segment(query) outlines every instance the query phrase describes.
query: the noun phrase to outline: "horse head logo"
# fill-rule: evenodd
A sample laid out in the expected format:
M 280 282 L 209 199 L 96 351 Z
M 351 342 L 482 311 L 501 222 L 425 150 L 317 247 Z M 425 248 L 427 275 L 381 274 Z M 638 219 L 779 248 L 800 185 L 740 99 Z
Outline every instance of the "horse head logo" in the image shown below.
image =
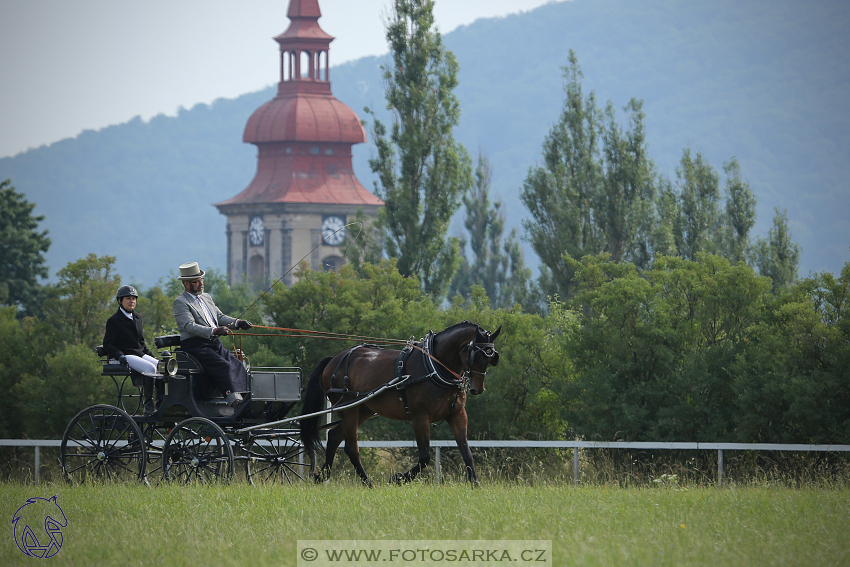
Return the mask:
M 67 520 L 64 513 L 57 503 L 58 495 L 48 499 L 36 497 L 28 499 L 15 513 L 12 520 L 14 535 L 17 546 L 26 555 L 38 558 L 49 558 L 55 555 L 61 548 L 63 541 L 62 528 L 67 527 Z

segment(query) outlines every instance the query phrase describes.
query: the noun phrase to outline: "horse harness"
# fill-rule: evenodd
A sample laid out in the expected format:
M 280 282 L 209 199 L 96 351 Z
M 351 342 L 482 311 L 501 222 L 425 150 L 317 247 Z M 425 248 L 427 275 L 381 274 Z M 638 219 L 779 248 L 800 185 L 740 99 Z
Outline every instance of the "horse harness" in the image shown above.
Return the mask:
M 399 353 L 396 364 L 395 389 L 400 392 L 400 399 L 404 405 L 406 413 L 410 416 L 406 395 L 406 388 L 429 379 L 436 385 L 443 388 L 458 388 L 449 411 L 454 409 L 461 390 L 467 387 L 470 373 L 485 376 L 486 372 L 478 372 L 471 369 L 476 354 L 482 352 L 489 360 L 498 354 L 493 343 L 475 343 L 474 338 L 460 352 L 462 359 L 465 354 L 463 373 L 459 376 L 443 365 L 432 354 L 435 331 L 431 331 L 417 344 L 411 340 Z M 359 348 L 382 348 L 372 344 L 360 344 L 349 349 L 340 359 L 331 377 L 326 395 L 335 394 L 357 397 L 371 394 L 374 390 L 367 392 L 357 392 L 349 389 L 348 369 L 352 353 Z M 422 351 L 426 373 L 419 376 L 404 373 L 407 360 L 414 350 Z M 333 388 L 337 374 L 344 360 L 345 367 L 342 388 Z

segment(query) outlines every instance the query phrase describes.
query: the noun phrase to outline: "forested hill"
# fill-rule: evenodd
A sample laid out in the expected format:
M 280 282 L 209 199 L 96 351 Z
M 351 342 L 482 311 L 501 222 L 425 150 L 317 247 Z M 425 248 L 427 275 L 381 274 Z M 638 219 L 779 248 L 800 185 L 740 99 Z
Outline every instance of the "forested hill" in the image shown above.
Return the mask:
M 733 155 L 758 198 L 756 234 L 766 234 L 775 206 L 787 209 L 794 240 L 802 246 L 801 276 L 811 271 L 838 271 L 850 257 L 850 111 L 850 4 L 842 2 L 778 0 L 694 2 L 663 0 L 575 0 L 549 4 L 527 13 L 475 22 L 444 36 L 462 66 L 457 94 L 462 104 L 462 123 L 455 135 L 475 157 L 480 148 L 494 164 L 493 192 L 505 202 L 509 226 L 518 226 L 527 213 L 517 195 L 530 165 L 539 160 L 542 140 L 560 113 L 563 94 L 562 67 L 570 49 L 575 50 L 584 74 L 584 91 L 594 90 L 601 104 L 610 99 L 619 111 L 632 96 L 644 100 L 649 151 L 661 172 L 672 179 L 684 146 L 703 153 L 717 170 Z M 211 205 L 238 193 L 253 179 L 256 148 L 241 142 L 243 128 L 252 111 L 275 94 L 272 88 L 180 112 L 176 117 L 159 116 L 147 122 L 137 119 L 0 160 L 0 180 L 7 178 L 36 205 L 53 242 L 47 257 L 52 272 L 89 252 L 116 255 L 123 277 L 149 286 L 184 262 L 197 260 L 205 267 L 225 267 L 225 220 Z M 330 69 L 333 93 L 365 119 L 364 105 L 383 111 L 384 101 L 379 66 L 386 58 L 370 57 Z M 366 187 L 373 187 L 367 161 L 373 147 L 369 143 L 355 146 L 355 172 Z M 269 83 L 277 82 L 276 68 L 269 68 Z M 328 33 L 341 37 L 346 30 L 328 29 Z

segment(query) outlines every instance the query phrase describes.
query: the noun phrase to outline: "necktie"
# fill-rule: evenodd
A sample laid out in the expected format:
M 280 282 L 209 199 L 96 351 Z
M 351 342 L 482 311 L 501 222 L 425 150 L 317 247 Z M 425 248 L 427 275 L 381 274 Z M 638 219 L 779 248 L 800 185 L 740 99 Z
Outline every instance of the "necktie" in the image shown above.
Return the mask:
M 200 304 L 202 313 L 207 322 L 210 327 L 215 327 L 215 323 L 213 319 L 212 315 L 205 303 L 201 300 L 200 296 L 196 296 L 197 300 Z

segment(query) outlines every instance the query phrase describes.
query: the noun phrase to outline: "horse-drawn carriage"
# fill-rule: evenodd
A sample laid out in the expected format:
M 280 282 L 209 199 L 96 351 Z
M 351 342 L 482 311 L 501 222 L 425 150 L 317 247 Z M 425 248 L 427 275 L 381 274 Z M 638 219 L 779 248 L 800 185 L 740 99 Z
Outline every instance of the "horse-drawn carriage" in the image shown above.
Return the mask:
M 494 343 L 502 328 L 491 333 L 466 320 L 437 333 L 431 332 L 419 342 L 386 339 L 384 344 L 407 344 L 401 351 L 363 343 L 322 360 L 312 372 L 301 416 L 286 416 L 301 399 L 301 370 L 297 368 L 255 368 L 249 370 L 249 393 L 241 404 L 231 409 L 203 375 L 202 367 L 190 354 L 179 349 L 179 334 L 155 338 L 156 348 L 175 348 L 162 353 L 156 379 L 164 381 L 164 396 L 153 415 L 134 415 L 141 406 L 140 388 L 144 377 L 103 358 L 103 375 L 114 379 L 118 396 L 117 406 L 97 405 L 82 410 L 67 426 L 61 445 L 61 464 L 69 481 L 82 481 L 92 476 L 107 480 L 147 480 L 158 475 L 167 480 L 208 482 L 231 479 L 237 461 L 243 464 L 248 482 L 289 482 L 306 477 L 307 467 L 315 472 L 315 454 L 322 449 L 318 432 L 329 427 L 324 465 L 313 478 L 318 481 L 328 477 L 337 448 L 344 442 L 345 451 L 363 483 L 372 486 L 358 455 L 357 428 L 374 415 L 412 422 L 418 450 L 418 463 L 406 473 L 394 476 L 397 482 L 411 481 L 430 461 L 430 424 L 445 420 L 452 430 L 466 466 L 469 482 L 478 483 L 467 439 L 466 397 L 483 393 L 486 369 L 499 363 Z M 329 424 L 319 424 L 321 416 L 335 412 L 341 419 Z M 327 333 L 324 338 L 351 340 L 363 337 Z M 332 402 L 330 409 L 325 409 L 325 400 Z
M 163 394 L 153 415 L 138 415 L 142 405 L 141 392 L 144 376 L 122 365 L 106 360 L 101 346 L 97 350 L 103 364 L 102 375 L 113 379 L 117 393 L 117 405 L 94 405 L 83 410 L 72 419 L 64 432 L 60 452 L 61 464 L 67 480 L 79 482 L 92 477 L 107 480 L 147 480 L 161 476 L 168 480 L 209 482 L 230 479 L 235 473 L 237 463 L 244 466 L 244 474 L 249 482 L 283 481 L 290 482 L 303 477 L 304 464 L 298 430 L 290 428 L 260 427 L 243 433 L 239 430 L 282 420 L 301 399 L 301 370 L 297 368 L 249 368 L 246 357 L 242 357 L 249 371 L 249 392 L 244 402 L 234 409 L 225 403 L 220 394 L 204 376 L 202 367 L 190 354 L 180 349 L 180 335 L 155 337 L 156 349 L 174 349 L 162 351 L 156 380 L 163 382 L 159 388 Z

